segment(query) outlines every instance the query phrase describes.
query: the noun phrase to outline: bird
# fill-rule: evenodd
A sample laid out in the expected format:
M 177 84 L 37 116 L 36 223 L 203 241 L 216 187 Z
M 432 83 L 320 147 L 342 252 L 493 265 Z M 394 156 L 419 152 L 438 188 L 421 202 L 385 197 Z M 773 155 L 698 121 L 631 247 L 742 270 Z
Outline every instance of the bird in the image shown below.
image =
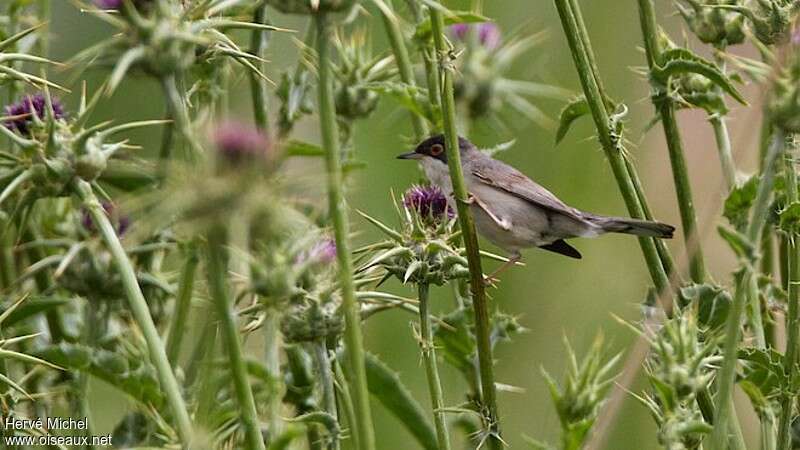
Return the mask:
M 487 278 L 491 280 L 508 267 L 520 261 L 522 257 L 521 250 L 535 247 L 576 259 L 582 259 L 582 254 L 565 240 L 579 237 L 592 238 L 608 233 L 620 233 L 646 237 L 671 239 L 676 227 L 662 222 L 599 215 L 568 206 L 554 194 L 513 167 L 492 157 L 479 149 L 466 138 L 458 137 L 459 154 L 466 187 L 468 194 L 467 202 L 472 213 L 478 233 L 508 253 L 509 260 Z M 449 152 L 444 135 L 438 134 L 425 139 L 411 152 L 398 155 L 398 159 L 418 161 L 429 181 L 443 190 L 453 208 L 454 195 L 447 162 Z

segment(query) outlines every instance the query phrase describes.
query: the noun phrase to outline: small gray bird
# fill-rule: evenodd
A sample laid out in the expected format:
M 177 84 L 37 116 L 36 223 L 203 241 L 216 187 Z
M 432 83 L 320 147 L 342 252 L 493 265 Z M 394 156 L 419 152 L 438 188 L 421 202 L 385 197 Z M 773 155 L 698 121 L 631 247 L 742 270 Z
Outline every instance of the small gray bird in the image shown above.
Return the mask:
M 552 193 L 514 168 L 491 157 L 478 149 L 467 139 L 459 137 L 459 148 L 466 187 L 468 191 L 470 207 L 479 233 L 510 254 L 510 261 L 494 273 L 490 278 L 521 259 L 520 249 L 537 247 L 580 260 L 581 254 L 564 240 L 577 237 L 593 237 L 610 232 L 660 238 L 672 238 L 675 227 L 664 223 L 624 218 L 603 216 L 581 211 L 565 204 Z M 419 160 L 429 181 L 443 189 L 452 204 L 453 191 L 447 164 L 447 151 L 444 135 L 436 135 L 420 143 L 413 152 L 402 154 L 396 158 Z

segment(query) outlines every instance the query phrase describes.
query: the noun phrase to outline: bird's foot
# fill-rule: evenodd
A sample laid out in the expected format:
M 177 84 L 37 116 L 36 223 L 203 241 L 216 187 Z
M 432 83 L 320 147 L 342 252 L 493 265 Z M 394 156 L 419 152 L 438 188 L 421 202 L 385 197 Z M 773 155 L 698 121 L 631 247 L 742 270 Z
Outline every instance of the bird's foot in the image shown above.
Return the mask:
M 483 283 L 485 288 L 496 288 L 498 287 L 498 283 L 500 279 L 492 275 L 485 275 L 483 278 Z
M 470 193 L 467 193 L 467 198 L 463 200 L 461 200 L 464 204 L 469 205 L 475 204 L 477 200 L 475 196 Z M 455 198 L 455 193 L 450 194 Z
M 511 256 L 508 261 L 507 261 L 497 269 L 489 275 L 484 277 L 484 282 L 485 286 L 490 287 L 496 287 L 496 284 L 499 280 L 498 275 L 521 260 L 521 255 L 518 253 Z

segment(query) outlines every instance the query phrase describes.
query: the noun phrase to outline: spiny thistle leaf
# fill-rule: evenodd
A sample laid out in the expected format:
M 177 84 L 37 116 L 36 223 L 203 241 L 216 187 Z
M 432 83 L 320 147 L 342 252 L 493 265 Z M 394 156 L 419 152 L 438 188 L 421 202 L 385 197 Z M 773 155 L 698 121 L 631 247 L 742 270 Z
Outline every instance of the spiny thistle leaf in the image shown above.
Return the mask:
M 83 372 L 98 378 L 126 393 L 143 404 L 160 408 L 165 400 L 153 367 L 140 359 L 132 359 L 115 352 L 78 344 L 61 343 L 57 345 L 48 346 L 36 352 L 37 355 L 68 369 Z
M 436 450 L 438 446 L 434 428 L 427 416 L 425 410 L 416 400 L 402 381 L 397 373 L 383 363 L 377 356 L 367 353 L 365 361 L 368 386 L 371 394 L 377 398 L 386 409 L 394 415 L 426 450 Z
M 653 69 L 652 74 L 653 78 L 663 85 L 667 85 L 669 78 L 677 75 L 690 74 L 694 73 L 703 76 L 707 78 L 726 92 L 743 105 L 747 105 L 747 101 L 743 97 L 733 85 L 732 81 L 714 64 L 698 56 L 689 50 L 682 48 L 674 48 L 663 51 L 659 62 Z
M 570 101 L 561 111 L 559 118 L 559 126 L 556 134 L 555 141 L 556 145 L 561 142 L 568 132 L 573 122 L 579 118 L 590 113 L 590 109 L 584 94 Z
M 723 214 L 737 230 L 744 230 L 749 222 L 750 210 L 756 198 L 760 177 L 754 175 L 745 182 L 734 187 L 729 194 L 724 204 Z

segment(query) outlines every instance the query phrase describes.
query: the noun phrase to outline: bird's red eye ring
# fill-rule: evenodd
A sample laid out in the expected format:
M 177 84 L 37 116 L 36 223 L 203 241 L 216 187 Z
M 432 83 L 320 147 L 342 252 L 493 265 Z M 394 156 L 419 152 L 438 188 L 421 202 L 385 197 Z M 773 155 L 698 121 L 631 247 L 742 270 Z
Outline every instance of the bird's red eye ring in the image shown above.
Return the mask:
M 432 156 L 438 156 L 442 154 L 444 150 L 444 149 L 443 145 L 439 144 L 433 144 L 431 147 L 430 152 Z

